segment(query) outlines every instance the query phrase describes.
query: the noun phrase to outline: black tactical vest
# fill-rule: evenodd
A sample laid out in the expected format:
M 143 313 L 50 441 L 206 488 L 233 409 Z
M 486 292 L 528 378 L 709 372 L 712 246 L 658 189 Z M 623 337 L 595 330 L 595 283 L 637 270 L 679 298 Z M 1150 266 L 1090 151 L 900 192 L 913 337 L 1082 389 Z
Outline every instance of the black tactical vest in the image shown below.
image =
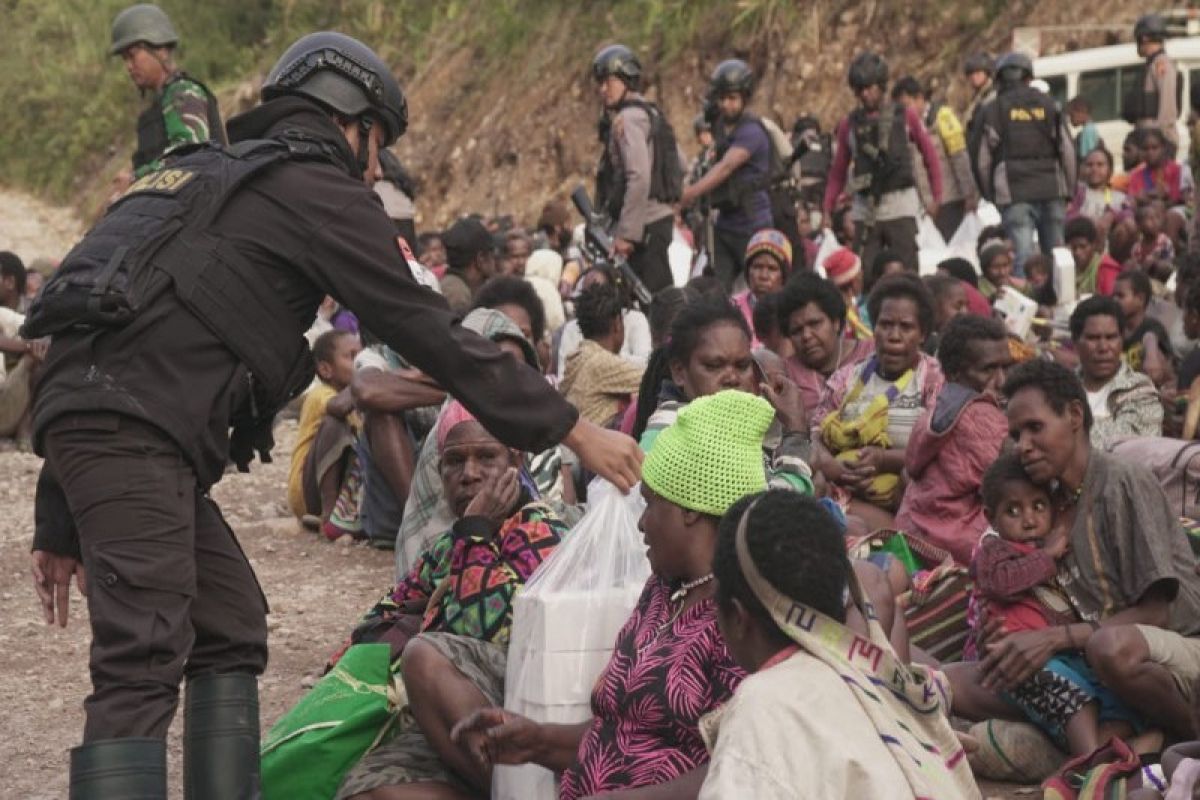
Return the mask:
M 1159 91 L 1145 88 L 1152 83 L 1150 75 L 1158 58 L 1167 56 L 1165 51 L 1160 51 L 1146 61 L 1139 79 L 1125 93 L 1122 103 L 1122 118 L 1130 124 L 1136 124 L 1139 120 L 1157 118 L 1161 99 Z M 1182 111 L 1183 107 L 1182 102 L 1183 80 L 1176 67 L 1176 108 Z
M 168 165 L 137 180 L 80 243 L 73 248 L 33 302 L 22 329 L 24 338 L 38 338 L 68 331 L 123 327 L 169 289 L 246 366 L 252 377 L 258 413 L 269 414 L 307 386 L 313 374 L 312 360 L 301 322 L 239 252 L 213 228 L 213 222 L 237 190 L 268 167 L 287 160 L 333 160 L 325 145 L 313 139 L 245 141 L 228 148 L 210 143 L 189 146 L 173 152 Z
M 1058 165 L 1061 121 L 1054 100 L 1031 86 L 1021 85 L 1000 93 L 996 100 L 1001 151 L 1000 162 L 1005 164 L 1008 187 L 1013 202 L 1033 202 L 1056 199 L 1062 195 Z
M 850 129 L 853 151 L 851 190 L 857 194 L 868 194 L 877 200 L 884 194 L 911 188 L 915 183 L 904 108 L 899 103 L 884 103 L 878 114 L 870 115 L 859 106 L 850 114 Z
M 134 171 L 161 158 L 169 144 L 164 117 L 162 116 L 161 93 L 155 97 L 155 101 L 140 114 L 137 124 L 137 148 L 132 159 Z M 163 87 L 162 92 L 166 91 L 167 87 L 180 80 L 186 79 L 200 86 L 207 99 L 207 116 L 211 141 L 223 143 L 227 142 L 217 102 L 211 91 L 202 83 L 181 72 L 176 72 Z
M 618 107 L 614 115 L 631 106 L 640 108 L 648 115 L 651 125 L 649 146 L 651 150 L 651 181 L 649 199 L 668 204 L 678 202 L 682 191 L 683 173 L 673 128 L 657 106 L 644 100 L 627 100 Z M 626 189 L 626 181 L 623 169 L 613 162 L 611 137 L 612 121 L 606 118 L 601 137 L 604 146 L 596 176 L 596 207 L 605 211 L 614 223 L 620 217 Z

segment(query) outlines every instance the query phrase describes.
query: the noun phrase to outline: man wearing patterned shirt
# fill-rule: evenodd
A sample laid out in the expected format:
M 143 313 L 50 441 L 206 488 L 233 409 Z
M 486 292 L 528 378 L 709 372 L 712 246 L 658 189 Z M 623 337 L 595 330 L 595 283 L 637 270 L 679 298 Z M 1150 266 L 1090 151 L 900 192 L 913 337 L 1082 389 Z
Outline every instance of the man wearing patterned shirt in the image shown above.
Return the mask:
M 215 97 L 203 84 L 187 75 L 174 62 L 174 49 L 178 42 L 178 36 L 170 20 L 162 10 L 153 4 L 138 4 L 125 9 L 113 20 L 110 54 L 121 57 L 131 80 L 142 94 L 151 93 L 152 101 L 139 117 L 137 125 L 137 148 L 133 156 L 133 172 L 117 178 L 122 190 L 131 177 L 136 178 L 158 169 L 164 154 L 173 147 L 212 140 L 224 143 L 226 139 Z

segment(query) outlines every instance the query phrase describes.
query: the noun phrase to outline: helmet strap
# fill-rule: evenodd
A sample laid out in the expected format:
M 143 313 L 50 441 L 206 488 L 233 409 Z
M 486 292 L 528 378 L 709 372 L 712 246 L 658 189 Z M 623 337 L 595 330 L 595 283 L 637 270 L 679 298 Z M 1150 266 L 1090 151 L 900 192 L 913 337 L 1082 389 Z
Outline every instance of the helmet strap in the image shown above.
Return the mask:
M 358 164 L 361 172 L 364 177 L 366 176 L 369 168 L 369 152 L 370 140 L 373 122 L 368 115 L 364 114 L 358 117 L 358 135 L 359 141 L 357 155 Z

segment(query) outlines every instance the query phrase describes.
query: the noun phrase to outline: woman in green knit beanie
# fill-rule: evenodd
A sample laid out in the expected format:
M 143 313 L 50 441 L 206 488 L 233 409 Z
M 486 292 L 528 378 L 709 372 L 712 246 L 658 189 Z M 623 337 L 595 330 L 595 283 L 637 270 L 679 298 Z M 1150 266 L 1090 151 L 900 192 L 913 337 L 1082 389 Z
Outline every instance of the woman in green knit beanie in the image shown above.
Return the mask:
M 712 568 L 720 516 L 741 497 L 766 490 L 767 480 L 762 457 L 763 439 L 775 413 L 769 402 L 744 391 L 727 390 L 695 399 L 680 411 L 675 423 L 661 432 L 643 465 L 642 493 L 648 504 L 638 526 L 644 533 L 653 572 L 632 614 L 619 635 L 609 663 L 592 692 L 593 720 L 580 726 L 540 724 L 497 708 L 480 710 L 456 726 L 454 739 L 470 748 L 484 764 L 535 762 L 563 774 L 560 797 L 571 800 L 672 782 L 683 797 L 697 794 L 708 758 L 699 730 L 699 719 L 728 700 L 745 674 L 731 659 L 717 625 Z

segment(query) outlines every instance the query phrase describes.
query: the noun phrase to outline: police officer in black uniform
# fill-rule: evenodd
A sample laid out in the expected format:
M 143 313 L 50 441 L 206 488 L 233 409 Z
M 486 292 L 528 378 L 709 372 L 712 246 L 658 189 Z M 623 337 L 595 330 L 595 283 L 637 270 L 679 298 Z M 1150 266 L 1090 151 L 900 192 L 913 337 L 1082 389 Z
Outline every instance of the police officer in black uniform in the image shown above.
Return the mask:
M 596 206 L 609 216 L 615 254 L 628 259 L 629 265 L 652 293 L 673 285 L 667 250 L 673 238 L 674 203 L 678 201 L 682 187 L 683 170 L 673 132 L 661 111 L 638 94 L 643 70 L 635 54 L 626 45 L 614 44 L 601 49 L 592 60 L 592 76 L 605 107 L 601 125 L 601 139 L 604 145 L 596 180 Z
M 46 458 L 39 484 L 32 573 L 48 621 L 65 625 L 70 581 L 85 575 L 92 639 L 84 744 L 71 752 L 71 798 L 166 798 L 165 737 L 186 677 L 184 768 L 187 799 L 258 797 L 257 677 L 267 664 L 266 604 L 250 567 L 209 492 L 231 458 L 242 463 L 265 449 L 274 412 L 311 380 L 312 360 L 302 336 L 326 293 L 353 310 L 373 332 L 460 400 L 501 440 L 518 449 L 538 451 L 563 441 L 591 468 L 626 489 L 638 479 L 640 456 L 633 440 L 587 423 L 536 372 L 461 326 L 438 295 L 417 285 L 399 247 L 391 222 L 370 186 L 381 176 L 378 150 L 394 142 L 407 126 L 406 100 L 388 68 L 365 44 L 328 31 L 303 37 L 284 53 L 262 87 L 263 105 L 230 121 L 231 147 L 200 144 L 169 155 L 163 169 L 141 177 L 67 257 L 27 316 L 27 332 L 53 336 L 35 405 L 35 448 Z
M 1036 229 L 1040 251 L 1050 256 L 1053 248 L 1062 244 L 1066 202 L 1076 181 L 1076 157 L 1065 119 L 1052 98 L 1028 85 L 1033 78 L 1033 66 L 1028 56 L 1013 51 L 998 61 L 995 77 L 997 95 L 982 108 L 979 137 L 975 143 L 974 164 L 981 194 L 1000 208 L 1005 229 L 1014 245 L 1014 271 L 1023 275 L 1022 265 L 1034 248 L 1033 236 Z

